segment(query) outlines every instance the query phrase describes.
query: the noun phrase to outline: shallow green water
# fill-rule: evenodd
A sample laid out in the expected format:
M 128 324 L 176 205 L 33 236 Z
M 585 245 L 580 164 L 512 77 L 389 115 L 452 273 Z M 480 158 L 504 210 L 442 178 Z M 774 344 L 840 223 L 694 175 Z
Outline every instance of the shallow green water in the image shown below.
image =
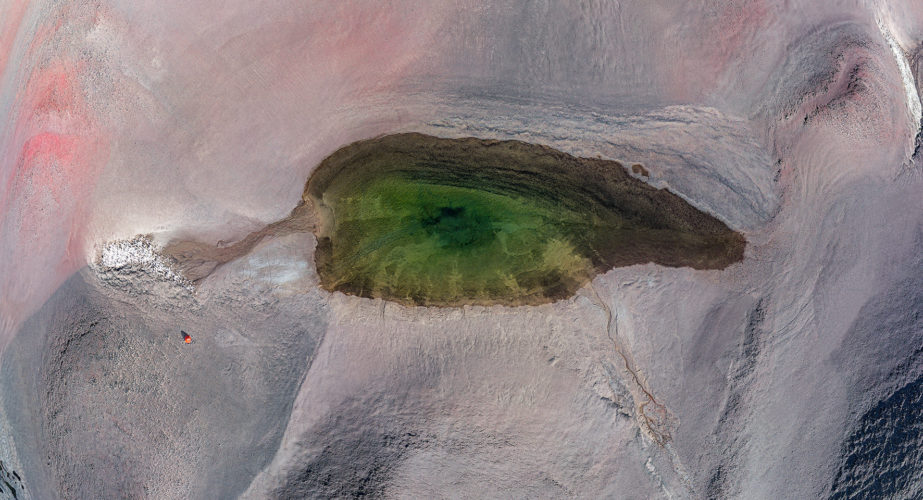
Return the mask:
M 593 264 L 574 249 L 571 227 L 581 225 L 581 216 L 541 199 L 502 195 L 472 188 L 440 185 L 416 181 L 400 174 L 372 179 L 352 196 L 339 200 L 336 211 L 333 272 L 343 284 L 349 283 L 362 296 L 375 292 L 416 302 L 441 302 L 462 301 L 466 298 L 496 298 L 552 292 L 549 288 L 563 287 L 566 276 L 578 280 L 590 275 Z
M 309 181 L 305 196 L 318 212 L 316 263 L 325 289 L 413 304 L 438 305 L 485 304 L 535 304 L 568 297 L 597 273 L 616 266 L 647 262 L 703 268 L 723 267 L 742 256 L 743 240 L 714 218 L 699 212 L 669 192 L 655 189 L 627 175 L 618 163 L 574 158 L 548 148 L 517 142 L 490 142 L 473 139 L 449 140 L 412 133 L 359 142 L 342 149 L 323 162 Z

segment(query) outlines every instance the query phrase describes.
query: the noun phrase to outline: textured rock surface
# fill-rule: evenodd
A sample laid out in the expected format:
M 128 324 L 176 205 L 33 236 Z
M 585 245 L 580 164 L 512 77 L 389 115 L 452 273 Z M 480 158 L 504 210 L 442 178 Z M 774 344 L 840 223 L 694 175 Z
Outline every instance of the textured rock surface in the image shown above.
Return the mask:
M 0 1 L 0 481 L 0 498 L 137 498 L 470 497 L 493 498 L 913 498 L 921 496 L 920 411 L 923 341 L 920 308 L 923 220 L 920 83 L 923 73 L 923 9 L 917 1 L 359 2 L 229 2 L 221 7 L 172 0 Z M 409 131 L 451 138 L 519 139 L 579 156 L 642 165 L 635 178 L 671 191 L 748 238 L 744 260 L 720 271 L 636 265 L 607 272 L 566 300 L 534 307 L 417 308 L 321 291 L 313 264 L 314 236 L 302 230 L 243 238 L 291 213 L 314 166 L 331 152 L 358 139 Z M 177 278 L 170 258 L 148 253 L 172 240 L 194 241 L 221 259 L 200 268 L 194 285 Z
M 27 431 L 17 443 L 34 451 L 24 456 L 23 465 L 30 472 L 29 491 L 36 498 L 78 498 L 177 497 L 234 497 L 247 487 L 250 478 L 271 459 L 282 436 L 294 398 L 325 331 L 326 316 L 319 292 L 300 293 L 311 282 L 298 255 L 312 239 L 305 235 L 279 239 L 258 247 L 241 262 L 227 266 L 194 294 L 155 267 L 153 274 L 138 266 L 82 270 L 69 279 L 31 320 L 24 324 L 18 341 L 4 352 L 2 372 L 5 387 L 3 405 L 13 426 Z M 193 336 L 192 344 L 182 343 L 181 328 Z M 219 293 L 208 290 L 215 282 L 222 284 Z M 296 287 L 299 293 L 286 292 L 287 287 Z

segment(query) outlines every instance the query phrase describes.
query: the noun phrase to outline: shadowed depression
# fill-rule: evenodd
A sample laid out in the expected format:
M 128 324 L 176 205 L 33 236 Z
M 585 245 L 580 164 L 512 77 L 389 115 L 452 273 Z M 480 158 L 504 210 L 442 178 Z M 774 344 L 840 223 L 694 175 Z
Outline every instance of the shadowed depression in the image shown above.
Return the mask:
M 742 259 L 746 240 L 717 219 L 698 210 L 667 190 L 654 188 L 629 175 L 619 162 L 574 157 L 547 147 L 516 141 L 491 141 L 472 138 L 446 139 L 412 133 L 392 135 L 347 145 L 323 161 L 307 183 L 303 200 L 315 209 L 317 244 L 315 259 L 322 286 L 328 290 L 416 305 L 453 306 L 468 304 L 539 304 L 569 297 L 597 274 L 615 267 L 653 262 L 664 266 L 721 269 Z
M 368 298 L 380 298 L 409 305 L 444 306 L 477 305 L 535 305 L 568 298 L 598 274 L 616 267 L 648 263 L 698 269 L 722 269 L 744 258 L 745 237 L 665 189 L 657 189 L 629 175 L 621 164 L 610 160 L 578 158 L 544 146 L 515 141 L 441 138 L 408 132 L 361 141 L 343 147 L 322 161 L 308 180 L 301 203 L 285 218 L 254 232 L 234 245 L 219 247 L 193 241 L 173 241 L 164 250 L 189 280 L 199 281 L 220 265 L 249 252 L 264 237 L 313 230 L 317 238 L 315 261 L 322 288 Z

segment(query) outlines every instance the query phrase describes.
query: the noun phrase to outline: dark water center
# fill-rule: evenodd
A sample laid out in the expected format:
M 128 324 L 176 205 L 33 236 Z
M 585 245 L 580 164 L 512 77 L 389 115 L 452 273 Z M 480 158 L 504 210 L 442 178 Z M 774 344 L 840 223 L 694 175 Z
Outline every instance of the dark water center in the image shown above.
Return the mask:
M 619 162 L 574 157 L 547 147 L 515 141 L 492 141 L 476 139 L 446 139 L 418 134 L 397 134 L 350 144 L 323 160 L 307 183 L 303 199 L 314 211 L 318 243 L 315 258 L 322 286 L 328 290 L 416 305 L 453 306 L 468 304 L 539 304 L 570 297 L 597 274 L 615 267 L 652 262 L 663 266 L 721 269 L 742 259 L 746 240 L 717 219 L 698 210 L 667 190 L 654 188 L 629 175 Z
M 447 249 L 460 249 L 465 247 L 487 243 L 495 237 L 493 225 L 489 216 L 472 209 L 468 209 L 464 206 L 442 206 L 437 208 L 434 215 L 431 210 L 423 215 L 421 222 L 427 233 L 438 240 L 441 248 Z

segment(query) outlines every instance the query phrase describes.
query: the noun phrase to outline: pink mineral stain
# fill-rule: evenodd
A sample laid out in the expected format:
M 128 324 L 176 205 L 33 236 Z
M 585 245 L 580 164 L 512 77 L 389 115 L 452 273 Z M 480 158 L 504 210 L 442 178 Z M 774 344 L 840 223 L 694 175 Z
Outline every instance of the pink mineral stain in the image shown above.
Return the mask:
M 83 239 L 90 196 L 107 148 L 101 133 L 91 115 L 79 86 L 79 65 L 67 60 L 56 60 L 32 71 L 18 104 L 12 138 L 16 157 L 3 159 L 14 167 L 8 174 L 0 203 L 0 213 L 4 214 L 0 231 L 10 259 L 0 265 L 0 273 L 5 275 L 0 312 L 9 322 L 18 323 L 79 267 L 87 263 Z

